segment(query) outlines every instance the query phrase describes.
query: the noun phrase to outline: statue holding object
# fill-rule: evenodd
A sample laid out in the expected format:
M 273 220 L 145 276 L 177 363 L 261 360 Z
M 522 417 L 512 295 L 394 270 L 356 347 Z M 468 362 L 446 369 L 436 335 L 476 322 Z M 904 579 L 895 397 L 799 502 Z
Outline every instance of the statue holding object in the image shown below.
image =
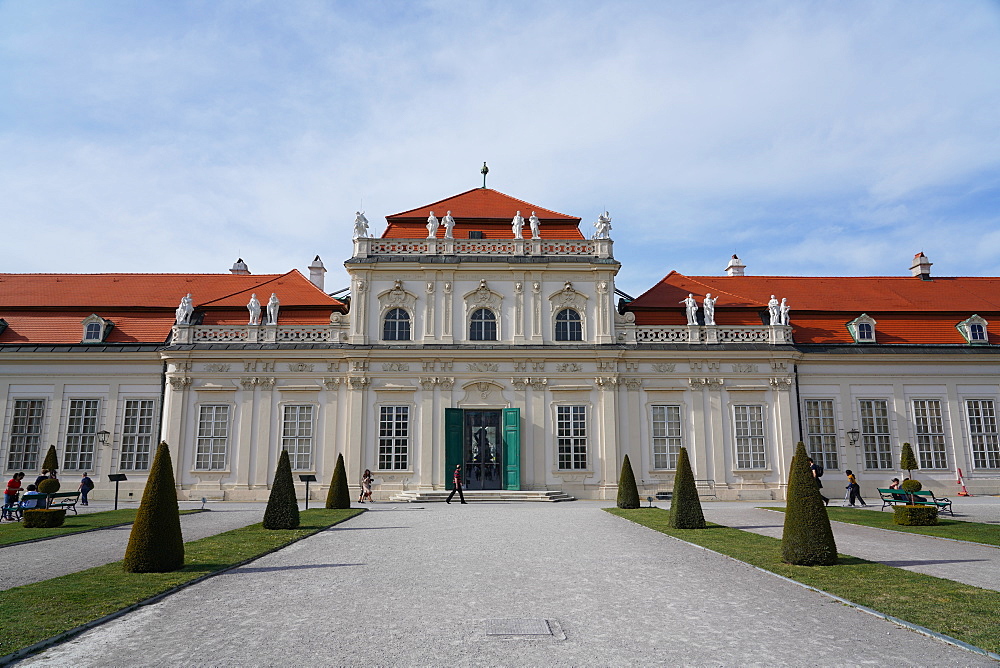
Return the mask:
M 540 239 L 540 221 L 533 210 L 529 219 L 529 225 L 531 232 L 531 239 Z
M 686 308 L 687 324 L 690 326 L 697 325 L 697 317 L 698 305 L 696 300 L 694 299 L 693 294 L 689 293 L 688 297 L 678 303 L 684 304 Z
M 435 216 L 433 211 L 430 211 L 427 220 L 427 226 L 428 234 L 427 238 L 432 239 L 436 238 L 437 231 L 439 226 L 439 220 Z
M 353 238 L 369 238 L 369 227 L 368 229 L 369 222 L 362 211 L 357 211 L 354 225 Z
M 610 232 L 612 228 L 611 223 L 611 218 L 608 212 L 606 211 L 599 216 L 598 220 L 594 223 L 595 231 L 593 239 L 610 239 Z
M 455 225 L 455 221 L 451 214 L 450 209 L 442 220 L 445 230 L 444 239 L 454 239 L 453 230 Z
M 517 211 L 516 214 L 512 220 L 512 231 L 515 239 L 523 239 L 524 218 L 522 216 L 520 211 Z

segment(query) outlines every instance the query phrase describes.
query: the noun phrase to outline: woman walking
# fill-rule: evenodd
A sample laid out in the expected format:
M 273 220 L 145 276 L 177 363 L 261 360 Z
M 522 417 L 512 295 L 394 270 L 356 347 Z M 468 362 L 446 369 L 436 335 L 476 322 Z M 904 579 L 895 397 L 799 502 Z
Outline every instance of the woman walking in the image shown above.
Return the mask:
M 859 502 L 862 507 L 866 507 L 867 505 L 862 498 L 860 494 L 860 487 L 852 470 L 849 469 L 845 471 L 848 480 L 847 491 L 847 497 L 848 505 L 852 507 L 855 506 L 855 499 Z
M 366 468 L 361 479 L 361 489 L 359 499 L 359 503 L 364 503 L 366 498 L 369 502 L 373 502 L 371 489 L 373 478 L 371 471 Z

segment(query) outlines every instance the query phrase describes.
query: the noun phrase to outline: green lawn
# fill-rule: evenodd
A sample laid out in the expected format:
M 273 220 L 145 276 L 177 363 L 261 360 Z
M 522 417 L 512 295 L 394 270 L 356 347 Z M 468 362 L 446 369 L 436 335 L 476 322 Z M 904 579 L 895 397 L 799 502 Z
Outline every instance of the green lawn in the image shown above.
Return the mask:
M 0 547 L 36 539 L 77 533 L 94 529 L 130 524 L 134 521 L 137 509 L 132 508 L 74 515 L 68 514 L 62 527 L 50 528 L 26 528 L 19 522 L 7 522 L 0 524 Z M 182 510 L 181 514 L 187 514 L 203 511 L 199 510 Z
M 857 509 L 828 507 L 828 515 L 831 520 L 883 529 L 980 543 L 988 545 L 1000 546 L 1000 525 L 979 523 L 952 519 L 946 515 L 939 515 L 939 524 L 935 526 L 901 526 L 893 523 L 893 512 L 887 510 L 883 512 Z M 784 507 L 770 507 L 765 509 L 784 512 Z
M 364 509 L 337 510 L 312 509 L 301 512 L 301 526 L 295 530 L 266 530 L 257 524 L 191 542 L 185 544 L 185 566 L 181 571 L 159 574 L 134 574 L 123 572 L 120 561 L 60 577 L 10 589 L 0 592 L 0 655 L 5 655 L 152 597 L 181 584 L 255 557 L 360 514 Z
M 710 549 L 895 617 L 903 619 L 992 652 L 1000 653 L 1000 593 L 884 565 L 841 554 L 837 565 L 808 567 L 789 565 L 781 562 L 781 540 L 718 525 L 698 530 L 679 530 L 666 527 L 667 511 L 658 508 L 630 510 L 611 508 L 608 512 L 661 532 Z

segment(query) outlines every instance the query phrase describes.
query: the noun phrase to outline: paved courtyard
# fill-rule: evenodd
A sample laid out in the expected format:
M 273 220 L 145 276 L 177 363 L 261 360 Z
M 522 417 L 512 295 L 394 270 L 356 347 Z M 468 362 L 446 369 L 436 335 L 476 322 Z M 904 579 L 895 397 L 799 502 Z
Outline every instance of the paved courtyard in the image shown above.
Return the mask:
M 91 631 L 22 663 L 41 666 L 228 665 L 856 665 L 959 666 L 995 665 L 987 659 L 899 627 L 732 560 L 685 544 L 602 512 L 607 501 L 556 504 L 513 504 L 427 505 L 375 504 L 368 513 L 239 569 L 208 580 Z M 552 630 L 551 636 L 487 636 L 487 629 L 506 630 L 498 620 L 526 619 L 524 630 Z

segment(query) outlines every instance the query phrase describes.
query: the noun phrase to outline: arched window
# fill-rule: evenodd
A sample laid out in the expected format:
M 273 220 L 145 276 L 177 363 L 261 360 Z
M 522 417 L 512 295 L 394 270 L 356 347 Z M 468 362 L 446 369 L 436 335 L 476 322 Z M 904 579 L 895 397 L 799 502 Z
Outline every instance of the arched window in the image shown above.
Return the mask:
M 874 333 L 872 325 L 869 323 L 863 322 L 858 324 L 857 328 L 858 334 L 858 340 L 864 340 L 869 341 L 874 340 Z
M 969 327 L 970 341 L 986 341 L 985 327 L 981 324 L 970 324 Z
M 407 341 L 411 340 L 410 317 L 406 310 L 399 308 L 395 308 L 387 311 L 383 325 L 383 340 L 390 341 Z
M 470 322 L 470 332 L 469 339 L 473 341 L 493 341 L 497 340 L 497 330 L 496 317 L 491 310 L 485 308 L 481 308 L 473 311 Z
M 555 321 L 555 341 L 583 341 L 582 322 L 579 313 L 575 310 L 570 308 L 566 308 L 559 311 L 556 316 Z

